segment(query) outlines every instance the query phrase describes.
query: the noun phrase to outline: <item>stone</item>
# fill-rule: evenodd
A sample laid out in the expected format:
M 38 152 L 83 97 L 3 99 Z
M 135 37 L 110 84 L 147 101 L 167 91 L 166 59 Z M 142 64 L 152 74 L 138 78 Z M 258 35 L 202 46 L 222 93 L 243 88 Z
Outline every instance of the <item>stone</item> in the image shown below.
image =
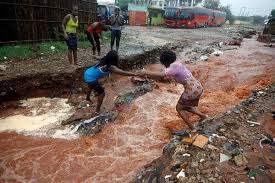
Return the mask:
M 225 162 L 231 159 L 232 158 L 224 154 L 220 153 L 220 163 Z
M 206 137 L 202 135 L 198 135 L 194 142 L 193 141 L 193 145 L 199 147 L 199 148 L 203 148 L 208 142 L 208 137 Z
M 199 163 L 197 162 L 192 162 L 191 165 L 192 168 L 195 168 L 199 166 Z
M 247 165 L 248 162 L 245 156 L 241 154 L 238 155 L 234 157 L 234 161 L 237 166 L 243 166 Z
M 208 149 L 215 151 L 213 150 L 218 150 L 218 148 L 210 144 L 208 144 L 207 148 L 208 146 Z
M 5 65 L 4 65 L 0 65 L 0 71 L 7 71 L 5 70 L 9 67 Z
M 186 177 L 184 170 L 185 171 L 183 168 L 178 174 L 176 177 L 179 179 L 183 177 Z
M 175 135 L 183 137 L 189 137 L 189 134 L 184 130 L 178 130 L 180 131 L 175 131 L 171 133 L 174 135 Z
M 202 55 L 204 56 L 201 56 L 199 60 L 203 61 L 207 61 L 209 59 L 208 56 Z

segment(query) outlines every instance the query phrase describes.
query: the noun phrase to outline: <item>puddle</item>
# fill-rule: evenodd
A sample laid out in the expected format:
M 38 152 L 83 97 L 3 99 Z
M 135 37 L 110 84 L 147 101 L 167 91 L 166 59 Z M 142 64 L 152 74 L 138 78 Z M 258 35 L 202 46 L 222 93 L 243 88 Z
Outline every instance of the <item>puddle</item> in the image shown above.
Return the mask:
M 13 112 L 15 115 L 8 116 L 0 119 L 0 131 L 2 132 L 13 131 L 29 135 L 47 136 L 48 135 L 53 134 L 55 129 L 60 127 L 60 122 L 68 118 L 74 112 L 73 107 L 68 104 L 67 99 L 57 98 L 47 98 L 43 97 L 41 98 L 33 98 L 25 100 L 19 101 L 20 105 Z M 57 133 L 54 137 L 58 137 Z

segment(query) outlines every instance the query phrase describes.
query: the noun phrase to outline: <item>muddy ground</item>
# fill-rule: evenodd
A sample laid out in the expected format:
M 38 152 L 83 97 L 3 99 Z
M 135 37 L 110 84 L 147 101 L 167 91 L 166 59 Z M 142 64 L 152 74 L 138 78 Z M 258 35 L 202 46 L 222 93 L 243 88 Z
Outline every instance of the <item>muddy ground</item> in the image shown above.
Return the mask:
M 264 48 L 264 44 L 256 43 L 255 29 L 240 27 L 225 27 L 190 30 L 186 29 L 178 29 L 135 27 L 126 27 L 123 31 L 120 54 L 120 67 L 127 70 L 135 69 L 144 67 L 148 69 L 162 69 L 158 62 L 158 58 L 161 51 L 167 49 L 172 49 L 202 83 L 206 87 L 199 109 L 214 118 L 203 126 L 200 133 L 213 140 L 201 149 L 182 141 L 183 136 L 173 135 L 173 131 L 186 127 L 177 116 L 174 105 L 183 88 L 172 83 L 163 83 L 115 76 L 112 82 L 104 81 L 107 95 L 103 105 L 103 115 L 86 128 L 79 128 L 82 136 L 77 139 L 60 140 L 51 138 L 54 130 L 60 130 L 60 123 L 77 125 L 89 118 L 95 107 L 95 97 L 90 104 L 85 101 L 85 86 L 82 76 L 84 69 L 95 62 L 91 55 L 91 50 L 79 50 L 80 67 L 76 68 L 68 64 L 65 54 L 57 54 L 52 56 L 27 60 L 12 60 L 1 63 L 7 67 L 0 71 L 0 82 L 1 119 L 19 114 L 30 115 L 32 110 L 21 106 L 21 100 L 36 97 L 44 97 L 52 99 L 65 98 L 73 109 L 69 111 L 69 118 L 59 122 L 41 137 L 11 132 L 1 132 L 1 155 L 0 180 L 6 182 L 23 181 L 56 182 L 65 182 L 69 180 L 84 182 L 128 182 L 132 180 L 139 182 L 247 182 L 249 174 L 251 182 L 253 177 L 259 182 L 265 181 L 270 182 L 274 173 L 274 145 L 266 139 L 263 143 L 263 149 L 259 148 L 258 141 L 263 135 L 274 138 L 274 121 L 271 114 L 274 109 L 274 85 L 261 92 L 254 92 L 252 96 L 252 90 L 262 89 L 274 83 L 275 56 L 273 48 Z M 220 164 L 219 159 L 220 152 L 232 158 L 245 156 L 246 161 L 240 166 L 236 166 L 233 159 Z M 186 178 L 175 178 L 183 168 Z M 48 113 L 40 103 L 37 107 L 41 113 Z M 109 45 L 104 45 L 103 52 L 107 53 Z M 241 106 L 233 107 L 248 98 Z M 251 124 L 246 121 L 260 123 L 260 127 L 256 124 Z M 197 117 L 191 116 L 193 122 L 197 121 Z M 224 143 L 230 150 L 223 149 Z M 49 104 L 48 108 L 53 108 L 54 104 Z M 164 146 L 164 155 L 161 153 Z M 165 179 L 168 174 L 172 176 Z M 15 143 L 9 143 L 13 139 Z M 252 149 L 251 154 L 247 152 Z M 232 177 L 232 173 L 237 176 Z
M 190 137 L 182 131 L 177 131 L 178 134 L 173 133 L 171 142 L 164 147 L 163 156 L 154 161 L 151 165 L 148 165 L 147 169 L 140 173 L 135 182 L 165 182 L 169 183 L 176 182 L 185 182 L 189 183 L 198 182 L 228 182 L 233 183 L 246 182 L 271 183 L 275 181 L 274 145 L 275 125 L 275 85 L 272 85 L 263 90 L 255 90 L 249 98 L 230 110 L 222 114 L 218 115 L 213 119 L 209 120 L 202 124 L 199 133 L 208 138 L 208 143 L 202 147 L 195 146 L 192 142 L 194 138 L 198 133 L 192 133 Z M 177 177 L 182 170 L 185 174 L 181 177 Z

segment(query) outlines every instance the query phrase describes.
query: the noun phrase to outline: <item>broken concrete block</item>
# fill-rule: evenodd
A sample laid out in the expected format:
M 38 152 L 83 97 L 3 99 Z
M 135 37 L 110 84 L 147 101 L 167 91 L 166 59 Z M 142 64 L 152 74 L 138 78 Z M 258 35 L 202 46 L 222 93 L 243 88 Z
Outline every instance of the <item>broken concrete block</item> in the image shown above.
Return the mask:
M 193 141 L 193 145 L 198 147 L 203 148 L 208 142 L 208 137 L 206 137 L 202 135 L 198 135 L 194 142 Z

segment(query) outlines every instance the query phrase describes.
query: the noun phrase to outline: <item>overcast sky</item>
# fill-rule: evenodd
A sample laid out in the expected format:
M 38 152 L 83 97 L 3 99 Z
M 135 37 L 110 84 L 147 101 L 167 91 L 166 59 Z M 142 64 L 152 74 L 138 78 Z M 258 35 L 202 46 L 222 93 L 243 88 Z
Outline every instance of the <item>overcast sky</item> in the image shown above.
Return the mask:
M 220 1 L 223 5 L 227 5 L 227 4 L 231 5 L 231 9 L 233 14 L 235 15 L 239 15 L 241 10 L 241 9 L 242 8 L 242 14 L 243 12 L 246 16 L 246 14 L 249 13 L 249 15 L 263 15 L 261 16 L 269 15 L 272 9 L 275 9 L 275 0 L 220 0 Z M 115 1 L 113 0 L 98 0 L 98 2 L 106 1 L 113 2 Z M 241 7 L 245 7 L 246 8 L 243 8 Z
M 275 9 L 275 0 L 220 0 L 223 5 L 225 5 L 230 4 L 231 6 L 232 13 L 235 15 L 239 15 L 242 7 L 246 7 L 242 9 L 242 12 L 245 12 L 246 15 L 249 11 L 249 15 L 269 15 L 272 9 Z

